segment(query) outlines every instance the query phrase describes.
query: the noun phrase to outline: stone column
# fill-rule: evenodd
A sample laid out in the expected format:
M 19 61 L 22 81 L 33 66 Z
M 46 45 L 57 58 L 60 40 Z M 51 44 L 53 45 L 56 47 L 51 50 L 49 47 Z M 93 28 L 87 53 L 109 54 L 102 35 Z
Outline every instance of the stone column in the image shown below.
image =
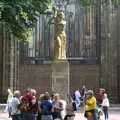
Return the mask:
M 0 50 L 1 48 L 0 53 L 0 94 L 1 96 L 2 89 L 3 85 L 2 87 L 3 79 L 3 27 L 4 26 L 0 25 Z
M 69 62 L 66 60 L 55 60 L 57 61 L 53 61 L 52 66 L 52 91 L 59 93 L 62 99 L 67 100 L 67 96 L 69 93 Z

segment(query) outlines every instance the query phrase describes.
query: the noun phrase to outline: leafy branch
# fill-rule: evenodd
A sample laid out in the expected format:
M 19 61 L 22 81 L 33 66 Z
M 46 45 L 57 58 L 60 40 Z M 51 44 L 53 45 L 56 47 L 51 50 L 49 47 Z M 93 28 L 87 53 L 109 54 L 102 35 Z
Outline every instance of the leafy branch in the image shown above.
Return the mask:
M 29 30 L 30 32 L 32 28 L 36 26 L 35 25 L 40 14 L 51 14 L 51 10 L 50 9 L 52 8 L 52 4 L 47 0 L 1 0 L 0 3 L 0 24 L 1 24 L 5 25 L 14 36 L 20 40 L 25 41 L 26 41 L 29 35 Z

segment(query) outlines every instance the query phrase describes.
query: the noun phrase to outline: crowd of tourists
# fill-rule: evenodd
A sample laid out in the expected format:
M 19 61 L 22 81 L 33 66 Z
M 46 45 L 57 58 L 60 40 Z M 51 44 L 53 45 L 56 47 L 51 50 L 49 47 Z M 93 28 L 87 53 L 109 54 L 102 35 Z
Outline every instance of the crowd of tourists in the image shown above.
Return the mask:
M 68 99 L 66 100 L 64 100 L 60 99 L 60 94 L 53 92 L 51 94 L 48 92 L 43 93 L 38 96 L 36 90 L 30 88 L 25 91 L 24 94 L 20 94 L 22 93 L 18 90 L 15 90 L 13 94 L 9 88 L 8 91 L 9 93 L 7 103 L 7 108 L 9 115 L 12 119 L 13 120 L 74 120 L 75 116 L 75 112 L 81 110 L 83 107 L 84 109 L 84 117 L 88 120 L 99 120 L 99 114 L 98 107 L 99 109 L 100 107 L 104 114 L 104 119 L 107 120 L 108 120 L 109 101 L 107 95 L 107 94 L 103 88 L 100 88 L 98 93 L 95 96 L 93 90 L 87 90 L 85 86 L 83 86 L 81 90 L 79 89 L 75 90 L 71 95 L 68 95 Z

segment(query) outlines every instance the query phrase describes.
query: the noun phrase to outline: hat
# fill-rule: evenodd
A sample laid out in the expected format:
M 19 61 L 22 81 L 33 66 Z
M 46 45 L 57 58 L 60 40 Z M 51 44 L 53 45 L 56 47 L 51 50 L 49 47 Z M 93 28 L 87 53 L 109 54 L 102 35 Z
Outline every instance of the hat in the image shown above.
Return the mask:
M 88 90 L 86 94 L 89 95 L 93 95 L 94 94 L 93 90 Z

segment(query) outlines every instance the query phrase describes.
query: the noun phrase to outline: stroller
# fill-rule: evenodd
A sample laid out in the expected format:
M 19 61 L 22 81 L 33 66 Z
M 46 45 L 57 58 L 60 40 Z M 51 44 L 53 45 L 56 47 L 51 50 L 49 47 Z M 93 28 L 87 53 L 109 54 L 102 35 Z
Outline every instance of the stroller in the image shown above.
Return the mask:
M 104 114 L 101 107 L 98 107 L 97 110 L 98 116 L 98 120 L 104 120 Z

